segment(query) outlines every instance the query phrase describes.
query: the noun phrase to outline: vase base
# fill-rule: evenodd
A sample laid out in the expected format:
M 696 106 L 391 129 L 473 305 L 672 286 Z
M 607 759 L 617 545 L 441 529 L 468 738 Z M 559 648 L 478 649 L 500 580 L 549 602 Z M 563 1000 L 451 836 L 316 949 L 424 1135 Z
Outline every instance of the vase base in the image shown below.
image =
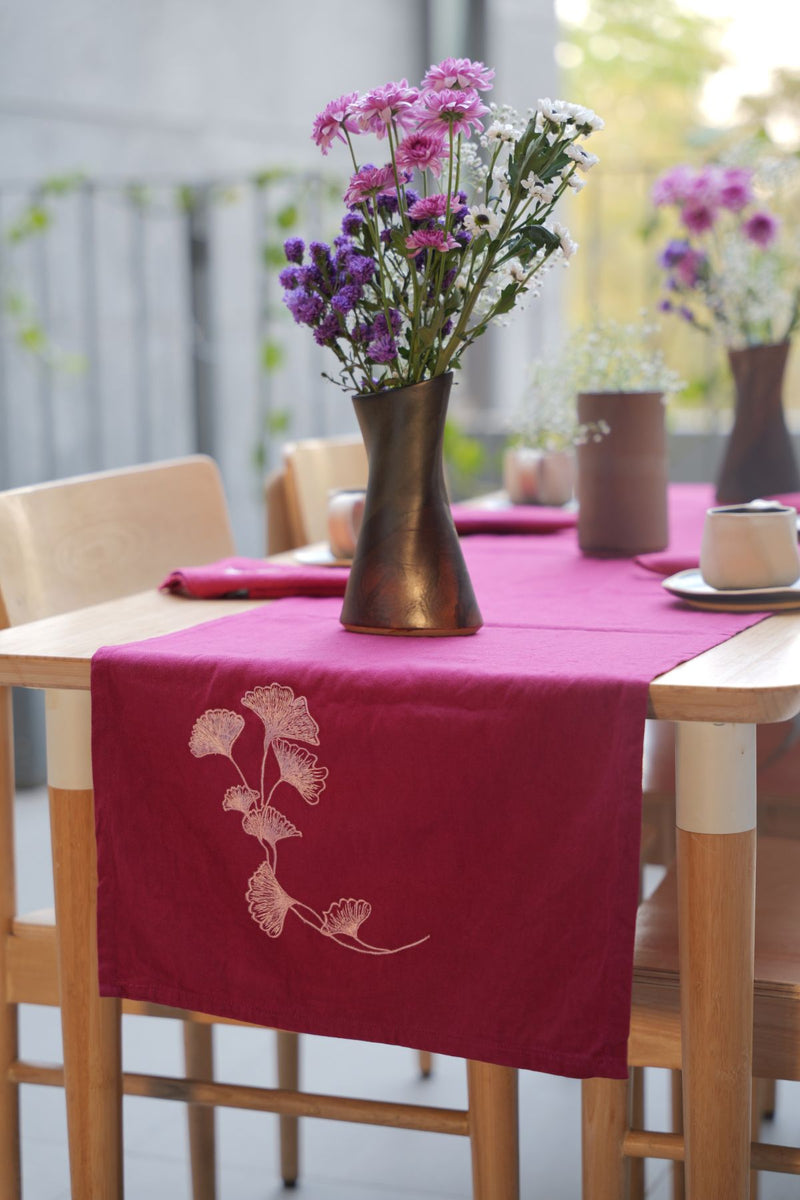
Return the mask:
M 475 634 L 483 626 L 479 624 L 462 628 L 393 628 L 365 626 L 342 622 L 343 628 L 349 632 L 372 635 L 408 637 L 438 637 L 467 636 Z

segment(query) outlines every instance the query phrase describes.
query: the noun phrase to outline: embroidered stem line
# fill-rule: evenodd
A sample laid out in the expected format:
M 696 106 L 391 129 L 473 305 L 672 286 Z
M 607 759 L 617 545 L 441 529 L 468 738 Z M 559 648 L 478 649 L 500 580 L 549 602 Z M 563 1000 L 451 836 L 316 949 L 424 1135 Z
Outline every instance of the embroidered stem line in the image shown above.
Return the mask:
M 322 914 L 286 892 L 277 879 L 278 841 L 303 837 L 302 832 L 271 802 L 280 783 L 289 785 L 310 805 L 318 804 L 328 776 L 328 768 L 319 766 L 317 756 L 296 742 L 319 746 L 319 727 L 308 711 L 306 697 L 295 696 L 291 687 L 275 683 L 246 692 L 240 703 L 255 713 L 264 724 L 264 739 L 258 767 L 259 789 L 251 788 L 232 750 L 245 725 L 245 717 L 229 709 L 208 709 L 195 720 L 188 746 L 193 756 L 222 755 L 230 761 L 242 782 L 227 789 L 222 802 L 224 810 L 240 812 L 243 831 L 257 840 L 265 857 L 249 880 L 246 895 L 250 916 L 267 935 L 276 939 L 283 932 L 286 916 L 291 911 L 300 921 L 343 948 L 362 954 L 381 956 L 399 953 L 425 943 L 430 935 L 394 948 L 378 947 L 362 939 L 360 929 L 372 912 L 372 905 L 364 899 L 344 898 L 334 902 Z M 267 771 L 274 758 L 279 773 L 267 792 Z

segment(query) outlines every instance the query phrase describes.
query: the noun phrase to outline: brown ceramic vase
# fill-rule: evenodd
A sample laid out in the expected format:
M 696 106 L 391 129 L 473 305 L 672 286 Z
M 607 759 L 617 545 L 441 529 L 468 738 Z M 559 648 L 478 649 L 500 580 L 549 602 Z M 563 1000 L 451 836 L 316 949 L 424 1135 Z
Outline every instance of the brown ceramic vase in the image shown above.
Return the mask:
M 728 439 L 717 481 L 716 497 L 719 504 L 744 503 L 766 495 L 800 491 L 800 478 L 789 433 L 785 424 L 782 401 L 783 380 L 789 348 L 789 341 L 777 344 L 752 346 L 728 352 L 736 393 L 734 424 Z
M 664 549 L 668 542 L 667 489 L 667 453 L 663 394 L 654 392 L 593 392 L 578 395 L 578 421 L 583 424 L 607 423 L 609 432 L 597 440 L 592 438 L 577 447 L 578 542 L 586 554 L 627 556 Z
M 366 447 L 369 471 L 363 518 L 344 599 L 341 622 L 351 632 L 416 636 L 448 636 L 475 633 L 483 623 L 451 515 L 443 471 L 442 445 L 452 373 L 406 387 L 355 397 L 353 402 Z

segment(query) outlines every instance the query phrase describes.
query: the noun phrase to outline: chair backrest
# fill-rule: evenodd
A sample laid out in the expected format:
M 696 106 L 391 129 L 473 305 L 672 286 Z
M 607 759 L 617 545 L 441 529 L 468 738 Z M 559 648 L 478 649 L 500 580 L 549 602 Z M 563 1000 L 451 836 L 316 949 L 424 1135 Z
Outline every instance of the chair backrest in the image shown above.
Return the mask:
M 288 520 L 296 546 L 327 539 L 327 511 L 328 491 L 337 488 L 366 488 L 368 471 L 366 451 L 360 435 L 324 439 L 310 439 L 287 444 L 284 448 L 285 482 L 285 496 Z
M 83 476 L 0 492 L 0 626 L 20 624 L 157 586 L 171 569 L 214 560 L 234 553 L 234 543 L 217 464 L 203 455 L 186 458 Z

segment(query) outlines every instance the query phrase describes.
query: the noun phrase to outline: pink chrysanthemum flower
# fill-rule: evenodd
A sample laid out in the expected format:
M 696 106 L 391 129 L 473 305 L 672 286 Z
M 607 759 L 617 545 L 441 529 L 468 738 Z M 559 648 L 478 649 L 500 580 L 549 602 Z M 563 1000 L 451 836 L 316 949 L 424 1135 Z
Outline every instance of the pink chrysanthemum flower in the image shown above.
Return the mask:
M 419 96 L 419 89 L 409 86 L 407 80 L 403 79 L 399 83 L 391 82 L 382 87 L 376 88 L 362 96 L 355 106 L 354 110 L 361 130 L 375 133 L 379 139 L 384 138 L 392 121 L 399 127 L 404 128 L 411 126 L 416 122 L 411 108 Z
M 778 233 L 779 221 L 774 215 L 762 209 L 752 214 L 744 224 L 743 231 L 749 240 L 760 247 L 765 248 L 773 242 Z
M 478 131 L 483 131 L 483 125 L 479 118 L 490 110 L 482 103 L 476 91 L 471 89 L 465 90 L 445 89 L 440 91 L 430 90 L 423 92 L 415 108 L 422 132 L 431 131 L 442 134 L 452 128 L 453 135 L 462 134 L 470 136 L 473 124 Z
M 353 114 L 354 107 L 359 97 L 358 91 L 340 96 L 329 103 L 326 107 L 314 120 L 311 137 L 322 150 L 323 156 L 327 154 L 334 139 L 346 141 L 343 130 L 358 132 L 359 127 Z
M 428 229 L 416 231 L 406 238 L 405 244 L 411 254 L 415 254 L 421 250 L 430 249 L 444 252 L 453 249 L 459 248 L 459 244 L 451 234 L 447 233 L 442 229 Z
M 434 194 L 416 201 L 409 207 L 408 214 L 412 220 L 436 219 L 446 215 L 449 205 L 449 197 L 445 194 Z
M 488 68 L 481 62 L 476 62 L 469 59 L 448 57 L 440 63 L 430 67 L 422 82 L 422 86 L 437 91 L 456 88 L 482 90 L 490 90 L 495 73 L 493 69 Z
M 448 147 L 441 134 L 431 133 L 411 132 L 399 144 L 396 151 L 396 160 L 399 166 L 410 169 L 429 170 L 437 174 L 442 172 L 444 160 L 448 157 Z
M 718 201 L 726 209 L 736 212 L 740 211 L 753 201 L 752 173 L 749 169 L 732 167 L 724 169 L 720 180 L 718 192 Z
M 689 197 L 691 185 L 695 177 L 694 169 L 686 165 L 678 165 L 663 173 L 654 183 L 651 194 L 653 202 L 657 207 L 668 204 L 683 204 Z
M 681 210 L 681 221 L 692 234 L 702 234 L 713 227 L 716 214 L 712 205 L 705 201 L 699 199 L 688 201 Z
M 381 167 L 377 167 L 368 164 L 360 168 L 352 177 L 344 195 L 344 201 L 350 207 L 382 194 L 390 193 L 395 190 L 394 170 L 390 162 Z

